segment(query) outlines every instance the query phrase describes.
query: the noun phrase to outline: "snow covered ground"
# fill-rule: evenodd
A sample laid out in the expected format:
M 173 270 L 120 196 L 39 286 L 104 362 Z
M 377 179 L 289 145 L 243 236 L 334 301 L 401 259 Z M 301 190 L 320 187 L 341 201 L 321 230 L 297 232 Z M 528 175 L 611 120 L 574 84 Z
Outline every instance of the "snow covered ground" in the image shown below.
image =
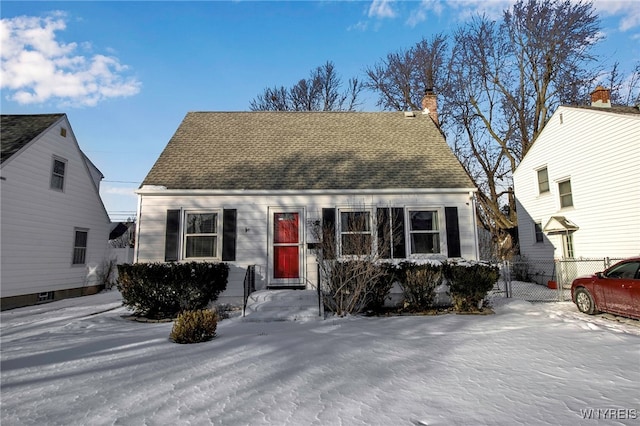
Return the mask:
M 168 341 L 172 323 L 141 323 L 128 320 L 117 291 L 1 312 L 1 425 L 485 425 L 640 424 L 640 328 L 638 321 L 584 316 L 570 303 L 533 304 L 513 299 L 495 299 L 495 315 L 406 316 L 382 318 L 352 317 L 303 322 L 244 322 L 238 317 L 219 322 L 217 338 L 207 343 L 181 346 Z

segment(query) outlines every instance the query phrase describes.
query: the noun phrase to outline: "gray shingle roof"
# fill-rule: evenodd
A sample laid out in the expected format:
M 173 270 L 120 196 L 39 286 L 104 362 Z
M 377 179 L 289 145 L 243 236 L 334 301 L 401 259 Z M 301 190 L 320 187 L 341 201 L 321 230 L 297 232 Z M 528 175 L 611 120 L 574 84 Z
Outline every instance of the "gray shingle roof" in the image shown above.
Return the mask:
M 158 185 L 173 189 L 262 189 L 267 190 L 419 188 L 473 188 L 473 184 L 430 117 L 417 112 L 413 118 L 406 118 L 403 112 L 189 112 L 141 185 Z
M 64 116 L 64 114 L 60 113 L 56 114 L 20 115 L 1 115 L 0 119 L 1 163 L 6 160 Z

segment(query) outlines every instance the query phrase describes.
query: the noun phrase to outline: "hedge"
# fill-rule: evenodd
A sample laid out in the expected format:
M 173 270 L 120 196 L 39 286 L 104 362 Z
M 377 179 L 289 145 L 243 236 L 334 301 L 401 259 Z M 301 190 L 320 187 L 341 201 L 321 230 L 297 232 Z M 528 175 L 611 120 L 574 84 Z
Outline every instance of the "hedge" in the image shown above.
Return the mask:
M 221 292 L 226 289 L 229 270 L 228 264 L 223 263 L 195 262 L 188 263 L 142 263 L 118 265 L 118 275 L 117 287 L 122 295 L 124 305 L 133 309 L 135 315 L 158 319 L 167 318 L 174 318 L 178 313 L 188 310 L 198 310 L 206 308 L 209 303 L 216 300 Z

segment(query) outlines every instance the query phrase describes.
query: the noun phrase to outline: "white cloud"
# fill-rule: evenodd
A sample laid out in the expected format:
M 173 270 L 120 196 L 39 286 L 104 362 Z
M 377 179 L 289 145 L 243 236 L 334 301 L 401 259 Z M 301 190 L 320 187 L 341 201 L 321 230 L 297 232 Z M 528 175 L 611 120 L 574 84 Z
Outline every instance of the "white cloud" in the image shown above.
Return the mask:
M 394 18 L 396 15 L 396 13 L 390 4 L 394 2 L 391 0 L 373 0 L 373 1 L 369 9 L 368 15 L 369 17 L 384 18 Z
M 0 45 L 2 45 L 0 87 L 8 93 L 8 98 L 21 104 L 34 104 L 55 101 L 65 106 L 94 106 L 99 102 L 108 98 L 132 96 L 140 92 L 141 83 L 136 78 L 124 76 L 128 66 L 120 64 L 117 57 L 98 54 L 87 56 L 78 53 L 78 43 L 62 43 L 56 39 L 56 33 L 66 29 L 66 15 L 61 12 L 56 12 L 44 17 L 23 16 L 0 20 Z M 92 45 L 88 42 L 81 42 L 82 48 L 90 50 Z
M 640 2 L 632 0 L 594 0 L 594 6 L 598 13 L 605 16 L 620 16 L 620 21 L 618 27 L 619 31 L 627 31 L 634 28 L 640 27 Z
M 443 9 L 443 5 L 441 0 L 422 0 L 419 4 L 417 8 L 411 10 L 408 18 L 406 22 L 408 26 L 413 28 L 420 23 L 426 21 L 430 12 L 438 16 L 442 15 Z
M 103 183 L 101 186 L 101 192 L 104 194 L 111 194 L 137 198 L 137 194 L 134 192 L 138 189 L 135 187 L 119 187 L 110 185 L 107 183 Z
M 447 1 L 447 6 L 456 11 L 452 13 L 457 14 L 459 21 L 464 21 L 472 16 L 479 15 L 485 15 L 491 19 L 500 19 L 506 9 L 510 8 L 515 2 L 515 0 L 456 0 L 454 1 Z
M 485 15 L 491 19 L 500 19 L 504 11 L 514 5 L 517 0 L 421 0 L 409 13 L 406 24 L 413 28 L 433 15 L 440 16 L 446 11 L 453 15 L 458 21 L 463 22 L 477 14 Z M 618 29 L 623 32 L 640 27 L 640 0 L 594 0 L 594 7 L 597 13 L 603 17 L 610 16 L 619 18 Z M 373 0 L 369 8 L 368 16 L 382 18 L 399 16 L 397 12 L 391 6 L 392 0 Z

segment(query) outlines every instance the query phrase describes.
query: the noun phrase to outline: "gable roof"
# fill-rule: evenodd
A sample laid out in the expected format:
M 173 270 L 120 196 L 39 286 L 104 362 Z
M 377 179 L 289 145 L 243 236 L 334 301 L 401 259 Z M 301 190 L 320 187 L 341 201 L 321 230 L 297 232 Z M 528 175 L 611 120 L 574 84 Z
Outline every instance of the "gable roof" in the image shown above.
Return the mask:
M 525 155 L 525 159 L 533 149 L 537 141 L 541 139 L 551 130 L 547 130 L 553 126 L 547 125 L 557 116 L 562 116 L 562 112 L 566 110 L 576 110 L 582 112 L 593 114 L 593 118 L 587 118 L 590 121 L 599 117 L 611 117 L 607 119 L 608 125 L 610 125 L 610 119 L 617 120 L 628 120 L 626 119 L 635 120 L 640 119 L 640 107 L 634 106 L 618 106 L 604 107 L 581 105 L 561 105 L 556 109 L 548 120 L 544 127 Z
M 0 154 L 1 158 L 0 162 L 4 162 L 38 136 L 63 117 L 66 115 L 59 113 L 57 114 L 19 115 L 2 115 L 0 119 L 0 133 L 1 147 Z
M 640 106 L 627 106 L 613 105 L 607 108 L 599 106 L 573 105 L 564 105 L 565 108 L 575 108 L 588 110 L 601 112 L 605 112 L 624 115 L 631 114 L 640 115 Z
M 561 105 L 555 110 L 514 171 L 514 178 L 523 170 L 531 170 L 530 161 L 538 161 L 544 153 L 543 149 L 549 149 L 546 141 L 555 139 L 558 135 L 563 134 L 562 143 L 554 145 L 550 143 L 554 152 L 549 152 L 547 156 L 552 157 L 559 147 L 570 147 L 584 151 L 585 145 L 602 145 L 602 134 L 595 136 L 591 131 L 585 131 L 586 128 L 597 127 L 607 132 L 607 143 L 610 148 L 613 144 L 628 143 L 628 132 L 634 132 L 634 126 L 640 125 L 640 107 L 614 106 L 609 108 L 593 106 Z M 566 130 L 567 126 L 576 132 L 581 133 L 580 137 L 563 133 L 562 125 Z M 626 130 L 621 133 L 618 129 L 614 132 L 609 130 L 619 126 L 623 123 L 629 123 L 622 125 Z M 570 121 L 566 120 L 569 113 L 573 117 Z M 611 154 L 618 150 L 610 150 Z
M 219 189 L 274 190 L 419 188 L 474 188 L 473 184 L 430 117 L 419 112 L 407 117 L 400 112 L 189 112 L 144 180 L 141 186 L 150 185 L 164 186 L 168 189 Z
M 1 164 L 6 166 L 5 161 L 13 157 L 19 152 L 24 149 L 31 143 L 37 140 L 43 133 L 62 120 L 66 120 L 67 130 L 71 133 L 70 142 L 74 145 L 78 152 L 99 202 L 104 212 L 105 218 L 110 222 L 109 216 L 99 193 L 99 188 L 100 180 L 105 177 L 100 171 L 83 152 L 80 148 L 68 121 L 66 114 L 62 113 L 52 113 L 54 114 L 10 115 L 0 115 L 1 155 Z

